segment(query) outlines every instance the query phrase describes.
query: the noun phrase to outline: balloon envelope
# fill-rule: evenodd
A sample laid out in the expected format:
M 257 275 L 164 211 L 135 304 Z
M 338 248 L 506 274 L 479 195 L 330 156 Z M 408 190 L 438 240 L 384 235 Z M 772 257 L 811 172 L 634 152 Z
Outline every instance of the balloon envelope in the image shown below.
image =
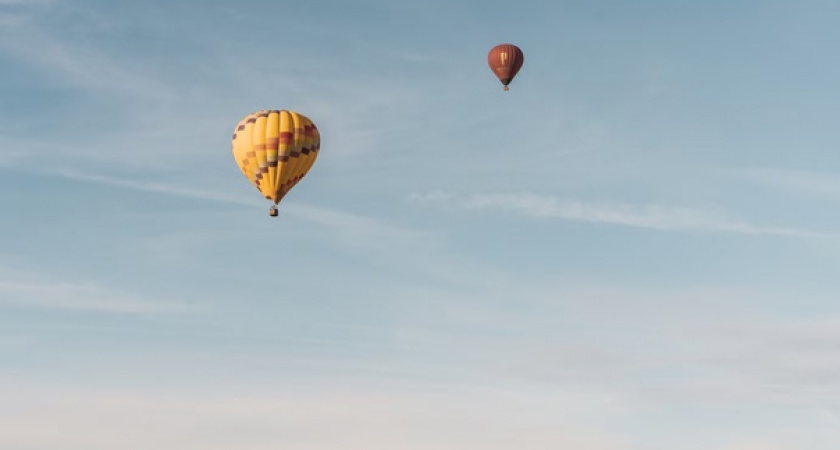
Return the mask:
M 508 90 L 508 86 L 514 78 L 521 68 L 524 62 L 524 55 L 520 48 L 512 44 L 504 43 L 493 47 L 488 54 L 488 64 L 493 72 L 503 85 L 505 90 Z
M 232 137 L 232 149 L 234 158 L 242 174 L 268 199 L 276 205 L 308 172 L 316 160 L 320 147 L 320 135 L 315 125 L 309 118 L 294 111 L 280 110 L 260 110 L 246 116 L 237 124 Z

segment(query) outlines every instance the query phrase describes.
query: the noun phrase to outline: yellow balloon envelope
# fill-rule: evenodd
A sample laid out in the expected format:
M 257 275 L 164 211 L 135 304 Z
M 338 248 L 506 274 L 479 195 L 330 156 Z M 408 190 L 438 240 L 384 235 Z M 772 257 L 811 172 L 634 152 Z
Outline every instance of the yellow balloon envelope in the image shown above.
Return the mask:
M 268 199 L 274 203 L 270 211 L 271 216 L 277 216 L 276 206 L 289 191 L 293 187 L 306 175 L 316 160 L 320 147 L 320 135 L 315 125 L 309 118 L 293 111 L 281 110 L 259 110 L 243 118 L 236 126 L 232 139 L 232 151 L 237 164 L 245 177 Z

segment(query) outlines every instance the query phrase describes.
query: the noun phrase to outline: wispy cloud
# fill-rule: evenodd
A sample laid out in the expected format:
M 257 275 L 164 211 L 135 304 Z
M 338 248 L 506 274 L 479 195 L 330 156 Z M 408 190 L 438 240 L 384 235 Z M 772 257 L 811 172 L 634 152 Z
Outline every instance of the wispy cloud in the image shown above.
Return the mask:
M 729 175 L 758 184 L 801 193 L 826 197 L 840 200 L 840 178 L 832 174 L 779 168 L 761 168 L 757 167 L 725 171 Z
M 99 126 L 95 138 L 56 126 L 51 136 L 40 136 L 50 148 L 51 156 L 69 166 L 91 167 L 90 161 L 109 167 L 129 167 L 142 161 L 142 167 L 168 170 L 177 161 L 190 162 L 183 166 L 205 173 L 203 164 L 229 152 L 229 137 L 237 120 L 251 111 L 262 108 L 284 108 L 297 110 L 310 116 L 322 130 L 324 146 L 336 160 L 382 151 L 406 134 L 420 134 L 421 128 L 413 118 L 418 114 L 418 105 L 429 97 L 401 79 L 346 73 L 341 77 L 334 77 L 337 70 L 347 71 L 341 58 L 317 58 L 305 52 L 273 58 L 254 64 L 263 57 L 261 47 L 231 46 L 237 39 L 220 39 L 195 48 L 189 43 L 180 41 L 155 55 L 154 62 L 144 55 L 117 52 L 106 44 L 113 33 L 109 21 L 118 19 L 93 12 L 80 12 L 74 7 L 67 7 L 69 17 L 53 18 L 58 21 L 80 22 L 91 26 L 94 39 L 83 39 L 61 27 L 47 27 L 29 17 L 21 16 L 0 32 L 0 50 L 24 66 L 34 67 L 52 84 L 82 92 L 89 99 L 96 99 L 101 107 L 87 112 L 108 123 Z M 33 159 L 41 154 L 38 146 L 30 139 L 19 143 Z M 266 89 L 283 91 L 281 103 L 266 103 Z M 133 23 L 139 33 L 154 33 L 159 24 Z M 171 66 L 161 62 L 168 59 L 182 63 Z M 190 58 L 196 58 L 195 65 L 182 64 Z M 217 149 L 212 156 L 207 156 L 207 148 Z M 194 55 L 195 51 L 204 51 L 200 59 Z M 291 69 L 288 60 L 297 61 Z
M 837 237 L 835 233 L 754 224 L 725 213 L 718 209 L 669 206 L 628 204 L 599 202 L 586 202 L 530 193 L 479 194 L 468 196 L 459 196 L 452 194 L 439 192 L 426 194 L 413 194 L 411 199 L 421 204 L 445 206 L 475 211 L 507 211 L 517 213 L 526 217 L 547 218 L 669 231 L 722 232 L 803 237 Z
M 143 314 L 177 312 L 182 312 L 186 309 L 186 305 L 181 305 L 151 301 L 127 294 L 116 292 L 93 283 L 86 283 L 82 282 L 72 283 L 38 282 L 10 280 L 0 279 L 0 305 L 8 305 L 39 308 L 69 310 L 81 310 L 131 314 Z
M 61 108 L 76 109 L 73 119 L 55 121 L 49 132 L 23 138 L 6 138 L 4 143 L 24 153 L 25 157 L 19 164 L 24 165 L 47 154 L 58 164 L 69 166 L 76 164 L 87 166 L 93 161 L 110 166 L 129 166 L 142 162 L 145 167 L 157 164 L 162 154 L 169 154 L 168 159 L 173 160 L 196 151 L 195 147 L 202 147 L 201 139 L 216 125 L 204 115 L 192 114 L 189 126 L 178 127 L 179 105 L 189 102 L 190 89 L 173 83 L 165 78 L 165 65 L 148 63 L 98 43 L 85 33 L 69 34 L 64 26 L 46 27 L 37 12 L 15 14 L 13 22 L 0 29 L 0 53 L 16 63 L 10 66 L 12 79 L 20 67 L 35 68 L 42 86 L 83 94 L 88 103 L 76 104 L 79 95 L 63 102 Z M 50 16 L 51 21 L 81 23 L 88 32 L 109 42 L 108 18 L 63 2 L 60 13 Z M 79 131 L 83 128 L 96 130 L 95 135 Z M 8 110 L 3 111 L 9 118 L 16 112 Z M 32 117 L 26 119 L 41 122 L 44 118 Z M 8 134 L 18 133 L 16 128 L 9 128 Z M 184 135 L 185 128 L 192 131 L 188 137 Z M 32 77 L 25 71 L 21 71 L 21 76 Z M 120 148 L 119 153 L 107 149 Z M 54 96 L 50 91 L 44 98 Z
M 213 191 L 161 182 L 148 180 L 139 180 L 131 178 L 124 178 L 92 173 L 87 173 L 70 169 L 47 169 L 45 173 L 59 176 L 69 179 L 141 191 L 158 193 L 173 196 L 207 200 L 217 202 L 249 206 L 264 204 L 258 200 L 252 200 L 242 196 L 231 195 L 218 191 Z
M 0 135 L 0 167 L 7 166 L 13 166 L 28 156 L 28 152 L 24 149 L 21 141 L 6 136 Z
M 363 215 L 290 201 L 285 201 L 281 204 L 282 214 L 307 222 L 325 231 L 324 237 L 343 248 L 361 252 L 371 261 L 410 264 L 418 273 L 445 279 L 486 283 L 487 273 L 478 274 L 480 262 L 468 261 L 450 252 L 442 235 L 433 231 L 394 222 L 383 218 Z M 68 169 L 50 169 L 48 173 L 70 179 L 177 197 L 200 199 L 215 202 L 259 208 L 266 207 L 267 203 L 254 191 L 252 196 L 231 194 L 216 190 L 127 177 L 123 178 Z M 413 255 L 408 262 L 405 255 Z M 244 178 L 240 181 L 245 186 L 247 182 Z
M 51 3 L 56 0 L 0 0 L 0 6 L 9 5 L 27 5 L 40 4 Z
M 49 30 L 36 24 L 30 20 L 22 20 L 0 32 L 0 50 L 26 63 L 43 69 L 45 75 L 53 77 L 54 81 L 80 88 L 132 95 L 144 99 L 153 99 L 174 98 L 176 92 L 157 80 L 150 72 L 149 66 L 145 66 L 109 55 L 93 46 L 76 43 L 51 34 Z M 29 1 L 24 3 L 46 3 Z

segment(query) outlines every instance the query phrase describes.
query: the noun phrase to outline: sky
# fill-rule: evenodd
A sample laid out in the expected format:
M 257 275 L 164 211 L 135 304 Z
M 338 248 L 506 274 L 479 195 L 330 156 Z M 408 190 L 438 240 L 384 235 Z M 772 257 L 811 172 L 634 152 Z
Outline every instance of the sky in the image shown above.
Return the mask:
M 218 1 L 0 0 L 0 448 L 7 450 L 190 450 L 267 449 L 546 450 L 836 450 L 840 444 L 840 167 L 838 18 L 840 4 L 828 1 L 523 0 L 519 1 L 398 0 L 222 2 Z M 293 109 L 311 118 L 321 132 L 321 155 L 305 179 L 281 202 L 277 219 L 234 164 L 229 139 L 239 119 L 258 109 Z M 487 51 L 503 41 L 517 44 L 525 53 L 525 65 L 506 93 L 486 65 Z

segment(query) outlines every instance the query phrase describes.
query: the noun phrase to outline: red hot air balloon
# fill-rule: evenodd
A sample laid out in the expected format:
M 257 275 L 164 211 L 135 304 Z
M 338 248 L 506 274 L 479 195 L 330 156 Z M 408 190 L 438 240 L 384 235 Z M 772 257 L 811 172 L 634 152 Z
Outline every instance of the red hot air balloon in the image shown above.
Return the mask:
M 524 55 L 520 48 L 512 44 L 505 43 L 497 45 L 491 49 L 488 55 L 488 65 L 504 86 L 504 90 L 509 90 L 508 86 L 521 68 L 524 62 Z

